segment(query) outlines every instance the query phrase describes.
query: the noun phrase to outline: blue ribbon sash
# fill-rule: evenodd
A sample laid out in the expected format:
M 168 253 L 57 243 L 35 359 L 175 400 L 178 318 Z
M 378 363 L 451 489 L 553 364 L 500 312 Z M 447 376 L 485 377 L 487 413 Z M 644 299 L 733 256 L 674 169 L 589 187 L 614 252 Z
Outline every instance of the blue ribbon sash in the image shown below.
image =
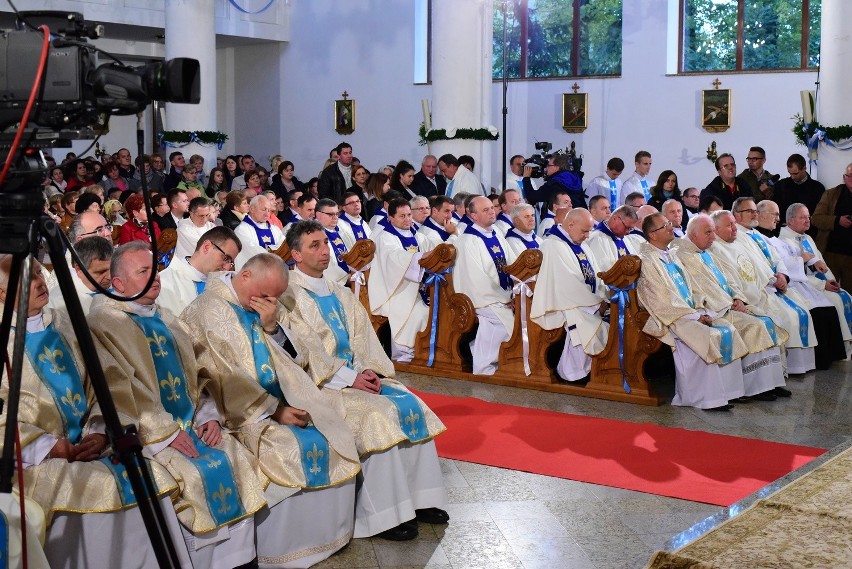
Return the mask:
M 710 268 L 718 283 L 729 296 L 733 297 L 733 293 L 728 281 L 724 275 L 715 263 L 710 255 L 705 251 L 701 251 L 699 256 L 706 266 Z
M 836 293 L 841 297 L 843 304 L 844 316 L 850 329 L 852 329 L 852 296 L 846 291 L 841 289 Z M 811 254 L 815 254 L 807 238 L 805 236 L 800 240 L 803 250 Z M 827 276 L 823 273 L 814 270 L 814 276 L 819 279 L 825 281 L 827 280 Z
M 646 204 L 651 199 L 648 181 L 643 179 L 640 182 L 641 187 L 643 191 L 646 202 Z
M 624 330 L 625 314 L 626 308 L 629 303 L 629 290 L 636 288 L 637 282 L 635 282 L 624 288 L 619 288 L 611 285 L 607 285 L 611 292 L 611 301 L 616 301 L 618 308 L 618 322 L 619 354 L 619 361 L 620 367 L 622 374 L 623 386 L 625 393 L 631 393 L 631 389 L 629 386 L 624 365 Z
M 119 490 L 119 496 L 123 506 L 130 506 L 136 504 L 136 498 L 131 486 L 126 469 L 122 463 L 114 464 L 110 458 L 102 458 L 98 460 L 107 467 L 112 475 Z
M 471 224 L 466 227 L 464 233 L 477 236 L 482 240 L 495 266 L 501 288 L 505 290 L 512 290 L 511 276 L 502 269 L 507 265 L 505 253 L 499 240 L 496 235 L 496 232 L 492 230 L 492 236 L 486 236 L 479 231 Z
M 411 442 L 418 442 L 428 437 L 428 431 L 425 420 L 425 415 L 417 399 L 411 393 L 383 384 L 379 395 L 386 397 L 394 404 L 397 409 L 401 428 Z
M 791 299 L 779 291 L 774 293 L 785 302 L 789 306 L 794 309 L 797 313 L 799 321 L 799 333 L 801 341 L 803 347 L 808 347 L 808 334 L 809 328 L 808 323 L 809 313 Z
M 352 368 L 354 360 L 354 354 L 351 347 L 346 315 L 343 307 L 336 295 L 320 296 L 305 287 L 305 291 L 315 303 L 333 335 L 335 339 L 335 356 L 346 361 L 346 366 Z
M 588 259 L 586 253 L 581 246 L 574 243 L 560 230 L 555 227 L 548 233 L 557 237 L 567 244 L 575 256 L 579 264 L 583 277 L 585 283 L 590 289 L 592 293 L 596 293 L 596 285 L 597 283 L 595 271 Z
M 255 371 L 259 383 L 267 392 L 280 400 L 284 399 L 272 361 L 270 351 L 265 339 L 259 316 L 256 312 L 246 310 L 234 303 L 229 303 L 232 307 L 237 316 L 242 328 L 247 335 L 251 344 Z
M 197 295 L 201 295 L 204 291 L 206 287 L 206 281 L 193 281 L 194 283 Z
M 610 196 L 609 197 L 612 210 L 617 207 L 618 199 L 618 194 L 617 185 L 615 180 L 610 180 L 609 183 Z
M 733 360 L 733 332 L 732 327 L 724 323 L 718 322 L 712 324 L 711 327 L 719 331 L 721 335 L 720 350 L 722 358 L 720 364 L 725 365 L 729 363 Z
M 429 299 L 432 309 L 432 314 L 430 334 L 430 344 L 429 357 L 427 363 L 428 368 L 433 365 L 436 348 L 436 341 L 439 312 L 438 313 L 440 291 L 442 286 L 445 286 L 447 282 L 445 275 L 451 271 L 451 267 L 437 273 L 425 269 L 425 278 L 423 282 L 423 288 L 424 290 L 431 286 L 435 286 L 435 294 L 434 299 Z
M 26 332 L 25 345 L 25 352 L 33 369 L 50 393 L 61 416 L 64 428 L 69 440 L 76 445 L 81 441 L 84 419 L 87 414 L 88 404 L 80 373 L 73 358 L 70 348 L 51 323 L 41 332 Z
M 778 345 L 776 327 L 773 321 L 770 317 L 766 316 L 760 316 L 754 315 L 763 321 L 764 325 L 772 340 L 774 345 Z
M 313 488 L 324 487 L 330 485 L 329 465 L 330 461 L 328 441 L 312 424 L 303 428 L 290 425 L 288 427 L 293 434 L 299 444 L 301 461 L 307 486 Z
M 668 262 L 664 261 L 660 260 L 664 265 L 680 296 L 691 308 L 695 308 L 691 292 L 680 267 L 674 261 Z
M 9 545 L 9 531 L 8 522 L 5 513 L 0 512 L 0 569 L 8 569 Z
M 776 264 L 773 260 L 766 241 L 763 236 L 756 231 L 748 233 L 749 236 L 758 246 L 767 260 L 773 272 L 777 272 L 777 268 Z

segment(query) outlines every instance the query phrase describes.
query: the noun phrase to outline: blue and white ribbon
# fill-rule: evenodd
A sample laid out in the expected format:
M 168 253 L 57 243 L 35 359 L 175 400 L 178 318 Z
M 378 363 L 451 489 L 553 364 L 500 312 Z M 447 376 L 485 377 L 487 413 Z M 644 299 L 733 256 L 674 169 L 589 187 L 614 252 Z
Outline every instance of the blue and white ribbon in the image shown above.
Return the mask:
M 810 152 L 815 156 L 818 150 L 818 147 L 821 142 L 832 148 L 842 151 L 847 151 L 852 150 L 852 140 L 847 140 L 840 143 L 835 142 L 828 138 L 825 130 L 815 128 L 813 134 L 807 136 L 806 145 Z M 804 132 L 807 134 L 811 129 L 811 124 L 804 124 Z M 818 164 L 818 161 L 815 159 L 810 161 L 814 164 Z
M 629 296 L 628 292 L 636 287 L 636 281 L 629 286 L 622 288 L 610 285 L 607 285 L 611 292 L 611 300 L 616 300 L 618 307 L 618 326 L 619 348 L 619 363 L 622 374 L 623 386 L 625 392 L 629 394 L 631 391 L 627 381 L 624 365 L 624 325 L 625 311 L 626 307 L 629 303 Z
M 429 357 L 427 363 L 428 368 L 433 366 L 436 347 L 436 339 L 438 319 L 438 315 L 439 297 L 441 286 L 446 284 L 446 280 L 445 275 L 451 271 L 451 267 L 439 272 L 435 272 L 425 269 L 426 278 L 422 283 L 427 287 L 434 286 L 435 290 L 434 298 L 431 299 L 432 309 L 432 317 L 430 335 L 430 340 Z
M 163 140 L 164 134 L 163 132 L 158 133 L 158 139 L 162 148 L 182 148 L 194 143 L 203 146 L 207 146 L 210 144 L 204 142 L 199 139 L 197 132 L 194 131 L 189 134 L 190 139 L 189 142 L 181 143 L 176 143 Z M 218 150 L 222 150 L 225 140 L 215 143 Z
M 523 357 L 524 371 L 527 376 L 531 375 L 531 370 L 529 364 L 529 341 L 528 332 L 526 298 L 533 296 L 533 291 L 528 285 L 536 280 L 535 275 L 526 280 L 521 280 L 513 275 L 509 275 L 515 283 L 512 290 L 513 294 L 520 297 L 520 308 L 521 314 L 520 319 L 521 323 L 522 337 Z

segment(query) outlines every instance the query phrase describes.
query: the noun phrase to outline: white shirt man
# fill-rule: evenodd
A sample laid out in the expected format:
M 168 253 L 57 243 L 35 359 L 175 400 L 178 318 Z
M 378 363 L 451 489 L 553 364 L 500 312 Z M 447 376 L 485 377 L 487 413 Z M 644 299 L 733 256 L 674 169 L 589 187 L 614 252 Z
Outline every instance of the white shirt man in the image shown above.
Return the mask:
M 614 207 L 619 205 L 619 200 L 623 183 L 620 176 L 624 169 L 624 161 L 617 157 L 609 160 L 606 167 L 604 174 L 596 177 L 592 179 L 586 189 L 586 194 L 588 198 L 598 195 L 605 197 Z
M 242 245 L 242 250 L 236 260 L 236 268 L 239 269 L 248 259 L 257 254 L 269 250 L 273 251 L 279 248 L 284 241 L 285 233 L 268 221 L 273 207 L 267 196 L 259 195 L 251 199 L 249 212 L 234 231 Z
M 479 327 L 471 347 L 473 359 L 473 374 L 492 375 L 498 370 L 496 365 L 501 344 L 510 339 L 514 326 L 514 313 L 511 307 L 513 289 L 511 278 L 502 269 L 515 261 L 516 257 L 503 236 L 493 228 L 496 218 L 495 209 L 491 201 L 483 196 L 477 196 L 470 201 L 466 213 L 473 223 L 455 242 L 458 253 L 454 272 L 456 291 L 467 295 L 473 303 L 479 322 Z
M 535 233 L 535 216 L 533 207 L 528 204 L 520 204 L 515 206 L 511 212 L 511 217 L 514 227 L 507 230 L 504 236 L 510 249 L 518 256 L 525 250 L 539 248 L 543 240 Z
M 424 242 L 424 249 L 430 251 L 442 243 L 454 243 L 460 233 L 453 219 L 453 215 L 454 207 L 453 200 L 445 196 L 438 196 L 433 199 L 430 216 L 426 218 L 418 230 L 418 236 L 422 237 Z
M 516 155 L 511 157 L 509 165 L 510 169 L 507 173 L 506 186 L 505 190 L 512 189 L 521 192 L 523 187 L 524 167 L 525 158 L 521 155 Z
M 192 255 L 201 236 L 215 226 L 214 222 L 209 221 L 208 217 L 210 209 L 209 202 L 204 198 L 191 200 L 189 211 L 189 217 L 181 220 L 177 226 L 177 243 L 175 249 L 174 258 L 182 258 L 186 256 Z
M 536 287 L 531 306 L 530 319 L 545 329 L 566 328 L 567 335 L 564 348 L 557 366 L 557 373 L 564 380 L 574 382 L 588 382 L 591 366 L 591 357 L 603 351 L 606 345 L 609 327 L 600 317 L 608 305 L 603 282 L 597 276 L 592 253 L 584 244 L 594 225 L 594 221 L 589 212 L 583 209 L 575 209 L 568 213 L 563 223 L 553 229 L 544 240 L 541 247 L 543 259 L 536 283 Z
M 425 242 L 411 230 L 411 207 L 404 199 L 393 199 L 388 206 L 388 222 L 384 230 L 375 234 L 376 251 L 371 271 L 368 291 L 371 313 L 388 317 L 391 333 L 391 359 L 403 363 L 413 360 L 416 335 L 426 327 L 428 316 L 428 308 L 419 293 L 424 270 L 419 263 L 421 259 L 428 256 L 432 251 L 425 252 Z
M 508 230 L 514 228 L 514 224 L 511 217 L 512 212 L 515 207 L 521 203 L 521 196 L 519 191 L 508 189 L 499 195 L 498 203 L 500 208 L 495 224 L 495 228 L 499 230 L 504 236 Z
M 651 154 L 646 151 L 640 151 L 636 154 L 635 161 L 635 171 L 632 176 L 624 182 L 620 191 L 619 205 L 624 204 L 626 196 L 634 192 L 641 192 L 645 197 L 646 202 L 650 200 L 650 188 L 653 183 L 648 177 L 652 164 Z
M 439 159 L 438 166 L 442 174 L 448 181 L 446 192 L 447 197 L 451 197 L 458 193 L 462 192 L 472 195 L 485 195 L 483 187 L 475 175 L 468 169 L 458 164 L 456 158 L 450 154 L 445 154 Z
M 361 201 L 358 195 L 352 192 L 347 192 L 343 197 L 343 204 L 340 216 L 339 230 L 348 250 L 358 241 L 371 238 L 371 230 L 368 223 L 361 217 L 362 207 Z

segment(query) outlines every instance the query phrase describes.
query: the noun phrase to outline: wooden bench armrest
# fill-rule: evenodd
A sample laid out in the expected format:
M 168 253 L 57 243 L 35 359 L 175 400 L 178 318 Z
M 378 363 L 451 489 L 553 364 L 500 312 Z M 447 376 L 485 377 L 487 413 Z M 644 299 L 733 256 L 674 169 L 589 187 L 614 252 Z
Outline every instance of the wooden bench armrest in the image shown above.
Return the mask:
M 442 243 L 436 247 L 428 257 L 420 260 L 420 265 L 426 270 L 431 272 L 438 273 L 450 268 L 454 265 L 457 252 L 455 247 L 450 244 Z
M 538 249 L 527 249 L 520 254 L 512 265 L 504 267 L 504 272 L 508 273 L 521 281 L 525 281 L 538 274 L 543 258 L 542 252 Z
M 348 266 L 356 271 L 361 271 L 372 262 L 375 254 L 375 244 L 371 239 L 357 241 L 349 251 L 341 257 Z

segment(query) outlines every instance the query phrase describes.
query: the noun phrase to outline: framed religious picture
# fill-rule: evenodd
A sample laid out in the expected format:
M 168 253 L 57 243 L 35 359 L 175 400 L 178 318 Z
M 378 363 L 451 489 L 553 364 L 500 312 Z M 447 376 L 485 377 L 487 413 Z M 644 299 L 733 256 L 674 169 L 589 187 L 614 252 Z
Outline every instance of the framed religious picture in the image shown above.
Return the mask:
M 568 132 L 577 133 L 582 132 L 588 127 L 588 115 L 587 111 L 588 105 L 588 93 L 576 93 L 564 93 L 562 101 L 562 128 Z
M 730 128 L 731 94 L 731 89 L 702 90 L 702 107 L 701 111 L 702 123 L 702 127 L 709 132 L 723 132 Z
M 355 101 L 348 99 L 344 95 L 344 99 L 336 100 L 334 108 L 335 129 L 338 134 L 351 134 L 355 129 Z

